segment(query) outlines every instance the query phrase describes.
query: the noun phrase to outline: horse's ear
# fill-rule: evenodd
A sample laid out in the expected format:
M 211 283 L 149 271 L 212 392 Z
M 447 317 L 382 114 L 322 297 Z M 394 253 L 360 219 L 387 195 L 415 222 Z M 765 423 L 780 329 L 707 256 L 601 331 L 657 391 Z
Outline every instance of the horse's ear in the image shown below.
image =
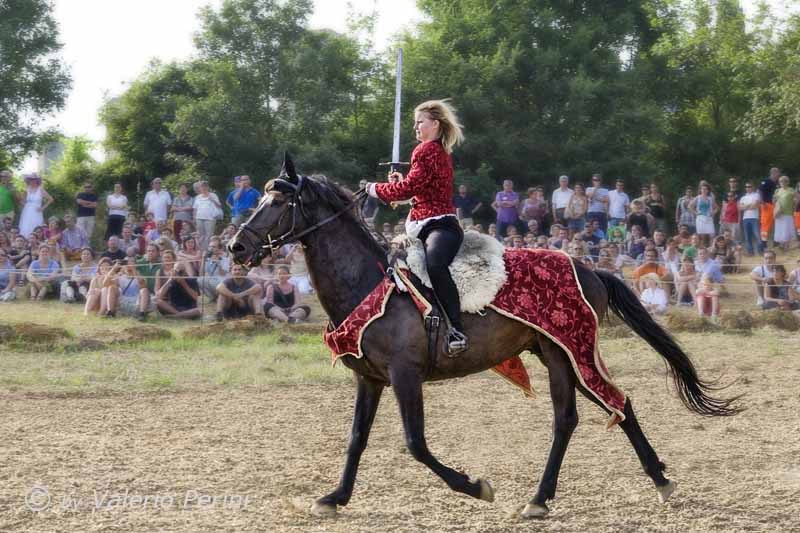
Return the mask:
M 288 151 L 284 151 L 284 158 L 281 170 L 281 175 L 286 175 L 289 179 L 289 181 L 296 184 L 298 181 L 298 177 L 295 169 L 294 164 L 290 156 Z

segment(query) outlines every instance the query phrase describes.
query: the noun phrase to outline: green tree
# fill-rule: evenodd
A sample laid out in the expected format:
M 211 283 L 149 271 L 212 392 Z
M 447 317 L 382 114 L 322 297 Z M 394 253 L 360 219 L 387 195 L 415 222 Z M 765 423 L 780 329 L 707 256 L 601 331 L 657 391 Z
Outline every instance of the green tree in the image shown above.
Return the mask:
M 66 68 L 57 54 L 61 48 L 58 38 L 58 27 L 52 15 L 52 2 L 45 0 L 2 0 L 0 4 L 0 166 L 4 167 L 18 164 L 35 147 L 38 135 L 36 129 L 44 116 L 63 107 L 66 96 L 71 86 L 71 80 Z

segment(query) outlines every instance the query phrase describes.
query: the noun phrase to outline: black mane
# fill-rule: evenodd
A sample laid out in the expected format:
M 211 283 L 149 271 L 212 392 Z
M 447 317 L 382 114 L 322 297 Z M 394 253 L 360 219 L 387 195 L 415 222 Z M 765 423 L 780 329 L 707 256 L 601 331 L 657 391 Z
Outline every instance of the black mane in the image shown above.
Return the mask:
M 361 217 L 356 215 L 359 209 L 359 204 L 348 209 L 353 200 L 353 193 L 344 189 L 323 175 L 304 176 L 304 188 L 308 189 L 314 197 L 314 203 L 319 203 L 327 205 L 333 213 L 344 212 L 341 218 L 351 221 L 360 231 L 369 248 L 380 258 L 385 259 L 389 251 L 377 241 Z

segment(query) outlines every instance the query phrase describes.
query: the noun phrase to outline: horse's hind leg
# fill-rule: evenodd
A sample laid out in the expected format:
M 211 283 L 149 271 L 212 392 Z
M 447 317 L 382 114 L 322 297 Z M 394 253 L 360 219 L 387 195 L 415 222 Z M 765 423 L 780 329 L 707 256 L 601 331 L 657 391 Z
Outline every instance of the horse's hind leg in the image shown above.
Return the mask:
M 543 476 L 540 481 L 537 492 L 533 499 L 528 502 L 520 515 L 524 518 L 543 518 L 549 511 L 546 501 L 555 497 L 559 472 L 571 437 L 578 423 L 578 416 L 576 407 L 575 388 L 576 382 L 574 373 L 566 356 L 559 347 L 544 337 L 540 336 L 541 358 L 548 369 L 550 392 L 554 410 L 553 433 L 551 448 Z
M 369 435 L 384 387 L 383 383 L 377 382 L 357 374 L 357 392 L 351 436 L 347 451 L 346 463 L 338 486 L 333 492 L 315 501 L 311 510 L 313 514 L 322 516 L 335 514 L 337 505 L 347 505 L 352 494 L 361 455 L 366 447 Z
M 624 407 L 625 420 L 619 424 L 631 443 L 640 461 L 645 472 L 655 484 L 660 502 L 665 503 L 677 487 L 676 483 L 664 477 L 663 472 L 665 466 L 660 460 L 644 434 L 633 411 L 629 398 Z M 610 414 L 603 404 L 580 384 L 578 386 L 583 395 Z
M 424 432 L 424 412 L 422 388 L 422 380 L 420 374 L 416 369 L 405 367 L 391 367 L 389 371 L 391 385 L 396 395 L 406 436 L 407 447 L 414 458 L 424 464 L 441 478 L 451 489 L 479 499 L 494 501 L 494 491 L 489 483 L 480 479 L 473 482 L 466 475 L 444 465 L 437 460 L 427 448 Z

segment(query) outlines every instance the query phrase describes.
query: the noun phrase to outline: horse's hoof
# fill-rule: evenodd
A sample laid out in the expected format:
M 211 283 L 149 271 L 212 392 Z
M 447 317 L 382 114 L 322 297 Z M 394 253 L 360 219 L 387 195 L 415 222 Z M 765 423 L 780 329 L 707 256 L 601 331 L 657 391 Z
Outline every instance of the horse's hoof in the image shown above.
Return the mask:
M 666 485 L 656 487 L 658 494 L 659 501 L 663 504 L 667 502 L 677 487 L 677 483 L 669 479 Z
M 326 518 L 336 516 L 337 512 L 337 506 L 333 504 L 321 502 L 317 499 L 312 505 L 310 509 L 310 513 L 314 516 L 322 518 Z
M 528 503 L 520 514 L 521 518 L 528 519 L 544 518 L 549 512 L 549 510 L 547 506 L 543 504 Z
M 486 480 L 482 479 L 477 479 L 481 486 L 480 495 L 480 499 L 489 502 L 494 502 L 495 496 L 495 491 L 490 483 Z

